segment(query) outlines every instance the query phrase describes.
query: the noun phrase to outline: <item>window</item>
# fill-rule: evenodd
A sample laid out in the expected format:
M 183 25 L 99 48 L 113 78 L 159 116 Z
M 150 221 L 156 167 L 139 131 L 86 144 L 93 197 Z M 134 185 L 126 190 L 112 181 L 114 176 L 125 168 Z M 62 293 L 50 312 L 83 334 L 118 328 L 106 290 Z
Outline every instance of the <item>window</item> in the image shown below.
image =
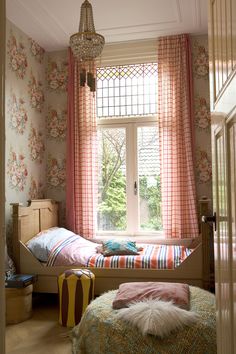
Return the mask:
M 97 113 L 98 117 L 114 117 L 144 115 L 156 114 L 157 76 L 157 66 L 156 62 L 151 64 L 141 64 L 121 66 L 101 68 L 97 68 Z
M 160 175 L 158 143 L 158 133 L 156 121 L 157 69 L 157 63 L 127 65 L 101 68 L 97 68 L 97 109 L 99 133 L 98 137 L 99 145 L 99 182 L 98 205 L 98 233 L 112 233 L 133 235 L 154 233 L 162 229 L 161 214 Z

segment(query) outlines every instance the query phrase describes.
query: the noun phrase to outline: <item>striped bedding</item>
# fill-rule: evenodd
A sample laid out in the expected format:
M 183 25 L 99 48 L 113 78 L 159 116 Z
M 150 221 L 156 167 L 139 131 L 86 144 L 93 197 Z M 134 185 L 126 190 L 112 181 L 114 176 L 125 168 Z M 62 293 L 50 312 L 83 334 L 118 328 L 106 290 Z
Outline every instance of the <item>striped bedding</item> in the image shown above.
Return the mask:
M 58 243 L 51 251 L 48 259 L 47 266 L 80 266 L 102 268 L 122 268 L 145 269 L 173 269 L 179 266 L 184 259 L 189 256 L 191 250 L 183 246 L 173 245 L 158 245 L 148 244 L 142 245 L 143 249 L 139 255 L 113 256 L 105 257 L 101 254 L 96 252 L 96 248 L 97 244 L 87 240 L 82 239 L 76 235 L 73 235 L 68 238 Z
M 91 256 L 88 260 L 86 266 L 90 267 L 105 268 L 115 268 L 154 269 L 173 269 L 179 266 L 184 259 L 191 253 L 191 250 L 186 248 L 182 246 L 172 245 L 143 245 L 143 251 L 140 251 L 140 255 L 119 256 L 115 256 L 105 257 L 101 254 L 96 254 Z

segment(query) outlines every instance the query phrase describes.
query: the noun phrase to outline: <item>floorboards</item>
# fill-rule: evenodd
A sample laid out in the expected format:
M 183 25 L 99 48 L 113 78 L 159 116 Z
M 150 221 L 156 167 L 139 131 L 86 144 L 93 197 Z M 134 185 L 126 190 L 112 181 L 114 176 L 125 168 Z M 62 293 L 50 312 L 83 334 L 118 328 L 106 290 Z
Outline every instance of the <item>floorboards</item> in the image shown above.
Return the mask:
M 31 319 L 15 325 L 8 325 L 6 328 L 6 354 L 71 354 L 71 343 L 69 335 L 70 334 L 70 330 L 59 325 L 58 320 L 59 309 L 57 295 L 47 294 L 33 296 L 33 315 Z

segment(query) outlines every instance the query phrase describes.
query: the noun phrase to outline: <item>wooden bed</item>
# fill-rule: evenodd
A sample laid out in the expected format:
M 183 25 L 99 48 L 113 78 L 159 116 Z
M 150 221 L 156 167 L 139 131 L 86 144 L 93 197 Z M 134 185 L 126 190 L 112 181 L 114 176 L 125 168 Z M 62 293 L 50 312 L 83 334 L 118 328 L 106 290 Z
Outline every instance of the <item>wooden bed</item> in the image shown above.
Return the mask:
M 73 268 L 71 267 L 47 267 L 37 260 L 29 250 L 25 243 L 42 230 L 58 225 L 58 203 L 50 199 L 28 201 L 28 206 L 23 206 L 18 203 L 12 204 L 13 210 L 13 256 L 18 273 L 34 274 L 38 274 L 38 280 L 34 286 L 34 291 L 39 292 L 58 293 L 57 280 L 57 276 L 67 269 Z M 208 289 L 210 276 L 209 237 L 209 230 L 207 225 L 201 223 L 201 233 L 198 244 L 190 255 L 176 269 L 166 270 L 142 269 L 109 269 L 89 268 L 95 275 L 96 279 L 95 284 L 95 294 L 100 294 L 108 290 L 117 289 L 121 283 L 131 281 L 158 281 L 183 282 Z M 207 214 L 209 200 L 200 200 L 199 205 L 200 215 Z M 187 239 L 182 240 L 165 240 L 165 244 L 181 244 L 189 247 L 192 241 Z M 163 240 L 154 242 L 163 244 Z

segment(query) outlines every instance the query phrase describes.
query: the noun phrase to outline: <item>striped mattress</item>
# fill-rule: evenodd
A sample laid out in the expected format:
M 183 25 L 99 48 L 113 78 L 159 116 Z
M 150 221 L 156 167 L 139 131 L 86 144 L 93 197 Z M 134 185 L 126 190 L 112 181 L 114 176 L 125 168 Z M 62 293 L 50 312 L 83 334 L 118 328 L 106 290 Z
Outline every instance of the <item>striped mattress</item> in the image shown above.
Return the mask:
M 104 256 L 96 251 L 96 246 L 99 245 L 90 241 L 78 238 L 75 234 L 58 243 L 51 251 L 48 259 L 47 266 L 80 266 L 94 268 L 120 268 L 143 269 L 173 269 L 179 266 L 191 253 L 191 249 L 178 245 L 160 245 L 146 244 L 142 245 L 143 249 L 139 255 L 124 255 Z
M 105 257 L 101 254 L 97 254 L 90 256 L 86 265 L 86 266 L 90 267 L 103 268 L 114 268 L 153 269 L 173 269 L 179 266 L 183 261 L 191 252 L 191 250 L 182 246 L 174 245 L 143 245 L 143 249 L 139 255 L 119 256 L 116 255 L 108 257 Z

